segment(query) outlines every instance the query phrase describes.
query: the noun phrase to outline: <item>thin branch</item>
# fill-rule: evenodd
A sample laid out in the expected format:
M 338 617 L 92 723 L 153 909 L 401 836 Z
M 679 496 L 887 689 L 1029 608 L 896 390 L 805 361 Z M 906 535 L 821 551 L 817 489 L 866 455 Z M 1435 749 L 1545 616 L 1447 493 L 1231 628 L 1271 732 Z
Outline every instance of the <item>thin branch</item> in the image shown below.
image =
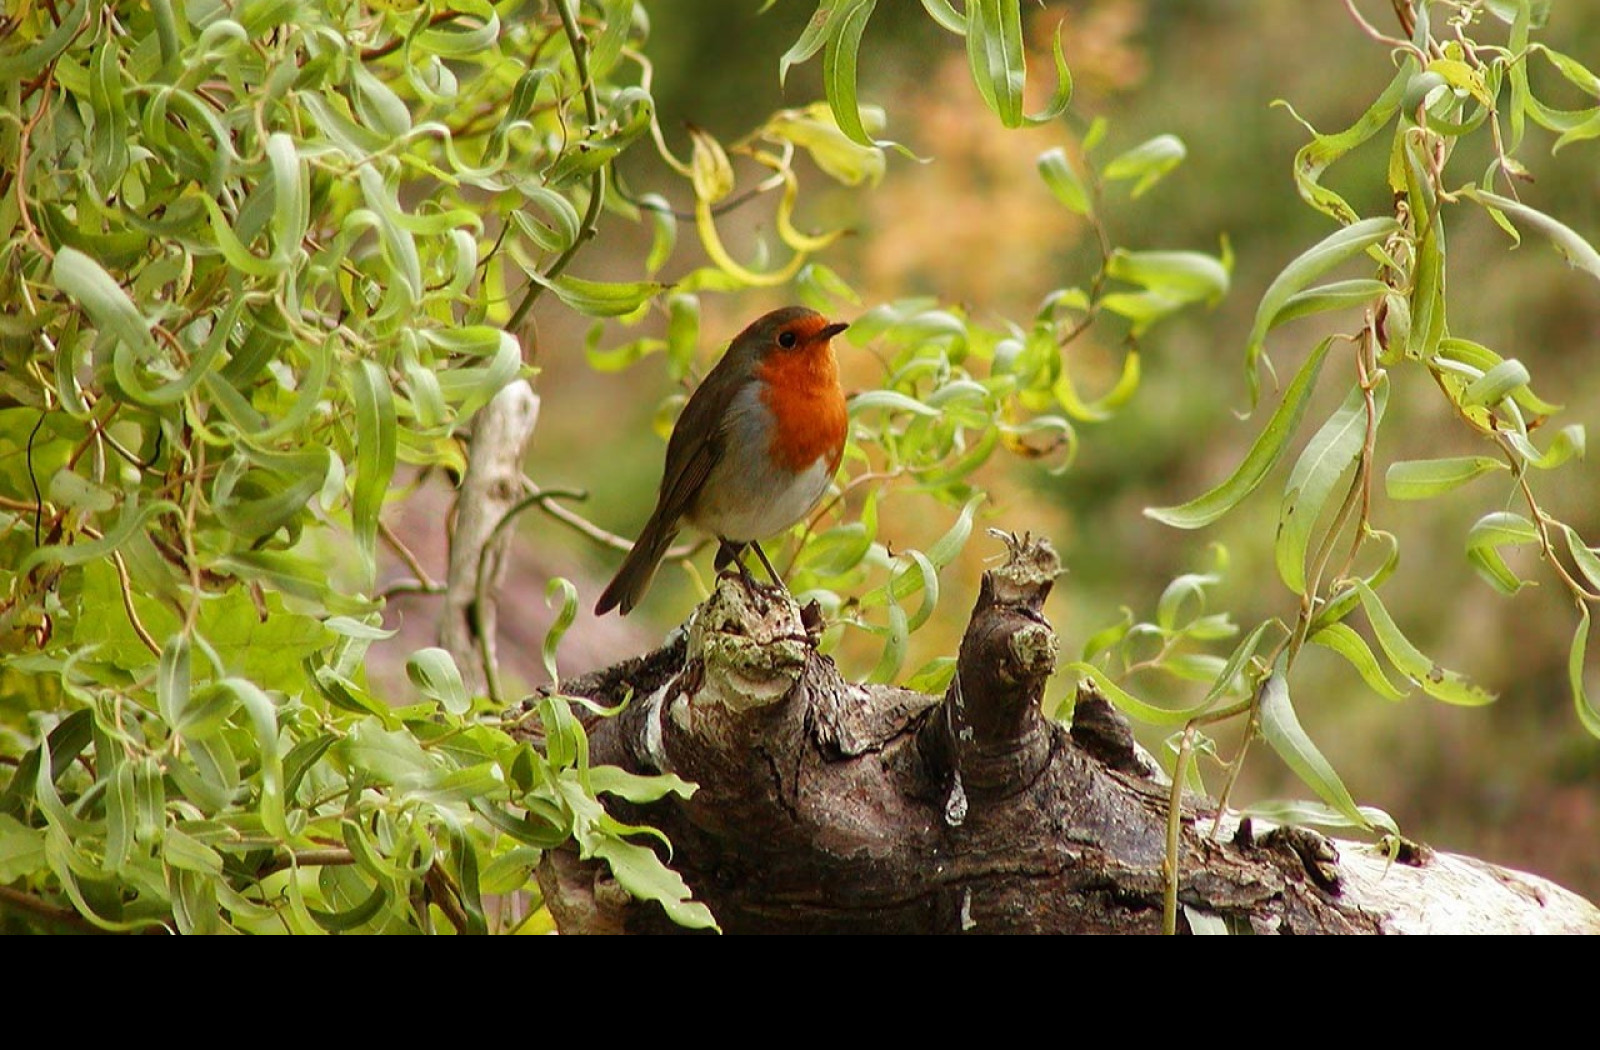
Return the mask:
M 120 550 L 114 550 L 110 553 L 118 575 L 124 608 L 132 627 L 142 643 L 156 656 L 160 657 L 162 649 L 141 622 L 133 601 L 131 578 Z
M 420 562 L 388 524 L 380 518 L 378 524 L 378 532 L 381 537 L 401 559 L 413 573 L 422 590 L 429 593 L 442 591 L 443 587 L 433 579 Z
M 447 873 L 435 863 L 429 869 L 425 876 L 425 884 L 429 891 L 429 899 L 441 909 L 447 919 L 455 928 L 458 933 L 466 933 L 470 921 L 456 898 L 456 890 Z
M 1345 9 L 1366 35 L 1376 41 L 1397 49 L 1405 51 L 1417 58 L 1419 64 L 1426 64 L 1427 56 L 1408 40 L 1388 36 L 1380 31 L 1365 18 L 1355 6 L 1354 0 L 1344 0 Z M 1409 35 L 1410 32 L 1406 18 L 1402 16 L 1402 26 Z M 1403 0 L 1395 0 L 1396 10 L 1398 14 Z
M 338 848 L 305 850 L 275 855 L 259 868 L 256 873 L 257 877 L 263 877 L 293 867 L 316 867 L 347 866 L 355 863 L 355 858 L 348 849 Z
M 587 519 L 555 501 L 562 499 L 584 500 L 588 494 L 578 490 L 544 490 L 524 475 L 524 483 L 531 492 L 526 499 L 534 503 L 543 512 L 585 536 L 611 549 L 626 553 L 632 551 L 633 543 L 624 536 L 604 530 Z M 663 557 L 663 562 L 678 561 L 692 557 L 705 546 L 707 540 L 671 547 Z
M 73 909 L 54 905 L 36 896 L 4 885 L 0 885 L 0 909 L 10 909 L 58 926 L 67 927 L 77 932 L 100 934 L 108 932 L 96 926 Z

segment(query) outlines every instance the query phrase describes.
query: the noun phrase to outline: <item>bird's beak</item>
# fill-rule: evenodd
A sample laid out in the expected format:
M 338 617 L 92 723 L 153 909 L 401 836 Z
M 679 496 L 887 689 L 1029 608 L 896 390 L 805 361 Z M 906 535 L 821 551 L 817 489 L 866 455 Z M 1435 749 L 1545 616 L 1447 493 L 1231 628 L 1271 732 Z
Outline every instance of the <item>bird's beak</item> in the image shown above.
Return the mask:
M 825 326 L 818 333 L 820 339 L 827 340 L 849 328 L 849 323 L 843 322 L 836 322 Z

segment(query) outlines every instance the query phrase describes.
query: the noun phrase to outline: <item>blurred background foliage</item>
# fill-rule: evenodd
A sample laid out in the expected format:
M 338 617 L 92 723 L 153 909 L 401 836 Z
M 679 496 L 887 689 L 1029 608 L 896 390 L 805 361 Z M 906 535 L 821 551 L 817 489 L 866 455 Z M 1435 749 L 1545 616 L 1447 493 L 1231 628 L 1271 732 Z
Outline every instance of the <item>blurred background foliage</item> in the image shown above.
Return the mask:
M 981 474 L 991 494 L 978 522 L 1053 538 L 1069 569 L 1048 609 L 1070 653 L 1127 607 L 1146 620 L 1171 578 L 1215 566 L 1214 543 L 1227 548 L 1227 568 L 1209 603 L 1246 625 L 1294 611 L 1273 567 L 1277 481 L 1212 528 L 1179 533 L 1143 516 L 1144 507 L 1174 505 L 1214 484 L 1238 463 L 1263 418 L 1236 419 L 1249 402 L 1239 360 L 1262 290 L 1287 261 L 1328 233 L 1328 221 L 1297 198 L 1290 170 L 1307 134 L 1277 99 L 1322 131 L 1348 127 L 1393 74 L 1389 57 L 1336 4 L 1083 2 L 1023 5 L 1030 57 L 1030 112 L 1048 96 L 1050 36 L 1059 24 L 1076 89 L 1067 120 L 1008 131 L 981 105 L 961 50 L 912 4 L 880 4 L 862 42 L 861 100 L 888 110 L 888 134 L 921 160 L 888 151 L 888 176 L 863 192 L 807 180 L 800 225 L 853 231 L 823 256 L 869 305 L 918 293 L 965 305 L 976 320 L 1030 316 L 1043 290 L 1085 279 L 1096 257 L 1091 228 L 1054 202 L 1033 168 L 1038 153 L 1061 145 L 1073 156 L 1092 117 L 1108 120 L 1107 155 L 1167 132 L 1186 142 L 1187 161 L 1136 203 L 1112 194 L 1105 219 L 1120 244 L 1214 252 L 1225 235 L 1236 258 L 1232 292 L 1212 311 L 1185 311 L 1144 341 L 1141 389 L 1111 421 L 1082 427 L 1076 461 L 1057 477 L 1040 465 L 1000 455 Z M 1465 489 L 1421 504 L 1389 501 L 1379 488 L 1372 517 L 1401 539 L 1401 566 L 1384 591 L 1389 608 L 1421 649 L 1501 696 L 1489 708 L 1461 709 L 1415 696 L 1396 705 L 1375 697 L 1340 659 L 1311 646 L 1296 672 L 1296 710 L 1358 800 L 1386 808 L 1410 837 L 1545 874 L 1595 899 L 1600 889 L 1600 747 L 1574 723 L 1565 672 L 1572 610 L 1556 589 L 1535 586 L 1506 599 L 1485 586 L 1463 559 L 1463 535 L 1484 509 L 1485 492 Z M 1535 237 L 1515 251 L 1481 213 L 1455 222 L 1449 262 L 1451 330 L 1525 361 L 1545 395 L 1569 406 L 1561 421 L 1593 423 L 1600 398 L 1594 353 L 1600 334 L 1600 295 Z M 578 352 L 583 328 L 554 319 L 541 333 L 540 388 L 550 396 L 528 469 L 540 481 L 590 491 L 589 516 L 624 535 L 637 528 L 652 505 L 663 443 L 650 424 L 670 381 L 660 354 L 617 374 L 591 372 Z M 821 98 L 819 63 L 796 66 L 781 89 L 773 70 L 812 12 L 811 3 L 780 3 L 760 15 L 745 0 L 696 0 L 694 18 L 658 18 L 650 42 L 660 119 L 670 145 L 686 155 L 687 124 L 737 139 L 775 109 Z M 1581 145 L 1550 155 L 1552 136 L 1533 128 L 1523 154 L 1538 180 L 1524 193 L 1592 239 L 1600 229 L 1600 169 Z M 1440 400 L 1393 399 L 1379 450 L 1384 461 L 1482 452 Z M 948 571 L 936 620 L 914 635 L 906 667 L 954 650 L 991 542 L 978 534 Z M 1541 492 L 1546 508 L 1594 542 L 1600 525 L 1593 466 L 1577 464 Z M 1363 215 L 1386 213 L 1383 136 L 1345 160 L 1329 179 Z M 793 297 L 783 289 L 706 299 L 701 354 L 712 355 L 750 318 Z M 1122 357 L 1118 332 L 1097 329 L 1067 351 L 1082 387 L 1098 393 L 1114 384 Z M 1600 8 L 1556 3 L 1542 39 L 1555 49 L 1593 60 Z M 880 537 L 894 549 L 926 543 L 941 530 L 922 500 L 885 498 Z M 705 580 L 668 566 L 641 612 L 665 629 L 685 615 Z M 544 520 L 523 525 L 530 547 L 564 546 L 597 591 L 615 560 Z M 1308 793 L 1265 748 L 1244 765 L 1240 801 Z M 1309 347 L 1351 319 L 1298 321 L 1272 337 L 1283 383 Z M 567 645 L 587 636 L 597 647 L 570 660 L 602 666 L 646 641 L 581 618 Z M 878 386 L 884 368 L 872 353 L 838 341 L 847 390 Z M 612 217 L 587 267 L 614 249 L 619 280 L 642 234 Z M 771 214 L 758 204 L 722 220 L 731 244 L 770 235 Z M 1175 699 L 1184 683 L 1146 674 L 1130 683 L 1143 697 Z M 652 153 L 630 152 L 624 176 L 642 187 L 656 183 Z M 1588 102 L 1534 69 L 1536 88 L 1574 107 Z M 839 658 L 862 674 L 876 651 L 846 641 Z M 1328 382 L 1306 419 L 1325 419 L 1344 391 Z M 1512 567 L 1537 576 L 1534 553 Z M 1140 729 L 1155 749 L 1165 733 Z

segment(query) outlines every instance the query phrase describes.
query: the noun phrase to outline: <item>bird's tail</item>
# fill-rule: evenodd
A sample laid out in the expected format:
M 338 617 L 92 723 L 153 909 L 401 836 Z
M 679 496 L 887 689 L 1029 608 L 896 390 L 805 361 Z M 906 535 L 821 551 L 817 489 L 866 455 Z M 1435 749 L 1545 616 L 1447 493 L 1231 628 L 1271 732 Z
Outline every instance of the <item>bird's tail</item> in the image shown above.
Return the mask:
M 595 609 L 596 615 L 603 615 L 612 609 L 620 606 L 621 614 L 626 615 L 639 603 L 648 589 L 662 558 L 678 532 L 677 522 L 667 523 L 652 516 L 614 577 L 597 602 Z

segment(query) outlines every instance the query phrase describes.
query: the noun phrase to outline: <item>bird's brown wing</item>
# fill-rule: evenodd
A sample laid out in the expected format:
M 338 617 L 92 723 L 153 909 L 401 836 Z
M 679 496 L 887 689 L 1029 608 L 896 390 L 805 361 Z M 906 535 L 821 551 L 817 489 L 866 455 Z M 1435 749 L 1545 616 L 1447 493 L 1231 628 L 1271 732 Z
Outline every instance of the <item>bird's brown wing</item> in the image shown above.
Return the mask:
M 663 521 L 677 521 L 691 507 L 726 448 L 730 404 L 744 378 L 736 364 L 725 356 L 693 393 L 678 420 L 668 444 L 657 514 Z

